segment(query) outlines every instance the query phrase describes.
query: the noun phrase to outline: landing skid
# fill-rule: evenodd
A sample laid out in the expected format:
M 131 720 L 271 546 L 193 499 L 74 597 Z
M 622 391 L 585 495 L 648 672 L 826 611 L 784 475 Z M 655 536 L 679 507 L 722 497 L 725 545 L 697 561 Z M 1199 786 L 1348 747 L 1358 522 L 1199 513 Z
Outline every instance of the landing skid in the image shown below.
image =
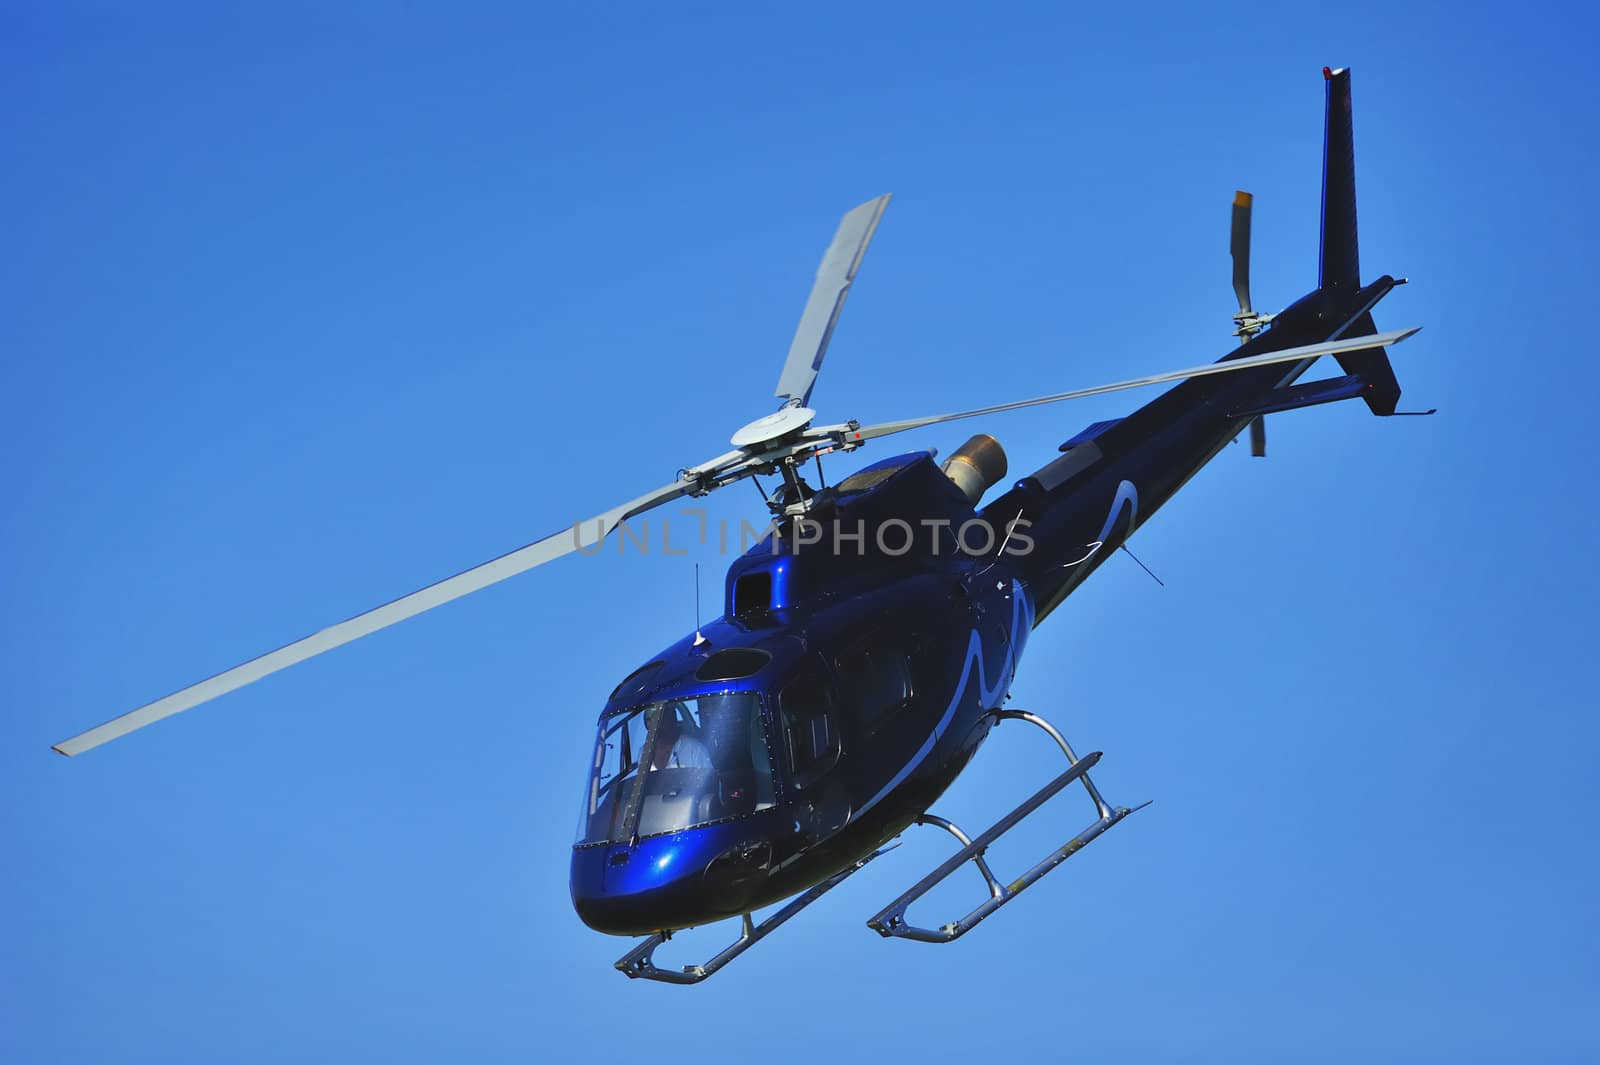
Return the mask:
M 615 963 L 615 967 L 631 979 L 641 978 L 676 984 L 692 984 L 703 981 L 871 861 L 899 845 L 896 840 L 864 857 L 849 867 L 797 896 L 759 924 L 754 923 L 752 914 L 742 914 L 742 932 L 737 940 L 703 964 L 684 966 L 681 970 L 663 969 L 653 963 L 653 952 L 671 937 L 671 932 L 655 933 Z
M 1026 711 L 998 710 L 991 712 L 1000 721 L 1016 719 L 1034 724 L 1052 736 L 1070 763 L 1068 769 L 976 838 L 970 838 L 948 819 L 926 813 L 914 822 L 942 828 L 953 835 L 962 845 L 961 849 L 866 923 L 881 935 L 934 943 L 951 942 L 967 932 L 1128 815 L 1146 806 L 1112 808 L 1105 802 L 1087 774 L 1103 756 L 1099 751 L 1078 759 L 1063 736 L 1043 718 Z M 1096 821 L 1010 884 L 1000 884 L 984 857 L 988 847 L 1041 805 L 1076 781 L 1082 783 L 1099 816 Z M 910 905 L 968 861 L 974 864 L 984 879 L 991 897 L 963 917 L 934 929 L 910 924 L 905 915 Z
M 1043 718 L 1026 711 L 992 710 L 997 721 L 1016 720 L 1031 722 L 1052 737 L 1068 760 L 1069 768 L 976 838 L 970 838 L 952 822 L 927 812 L 913 823 L 938 826 L 953 835 L 962 848 L 866 923 L 882 935 L 936 943 L 949 942 L 961 936 L 1127 816 L 1144 806 L 1112 808 L 1106 803 L 1087 774 L 1103 756 L 1097 751 L 1079 759 L 1061 734 Z M 1073 783 L 1081 783 L 1096 809 L 1099 819 L 1010 884 L 1002 884 L 990 869 L 984 854 L 989 846 L 1039 807 Z M 686 986 L 705 980 L 871 861 L 899 845 L 897 839 L 791 900 L 758 924 L 750 913 L 743 914 L 740 938 L 702 964 L 667 970 L 654 964 L 653 953 L 672 937 L 670 932 L 652 934 L 616 962 L 615 967 L 631 979 L 646 979 Z M 983 877 L 991 897 L 962 918 L 935 929 L 911 925 L 904 915 L 911 904 L 970 860 Z

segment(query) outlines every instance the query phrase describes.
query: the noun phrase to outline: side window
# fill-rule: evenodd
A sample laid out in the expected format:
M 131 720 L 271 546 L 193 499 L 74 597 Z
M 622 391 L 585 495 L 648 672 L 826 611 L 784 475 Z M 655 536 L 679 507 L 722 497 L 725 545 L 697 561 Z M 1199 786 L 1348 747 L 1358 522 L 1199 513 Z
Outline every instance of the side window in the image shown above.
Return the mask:
M 770 609 L 772 596 L 772 574 L 768 571 L 759 571 L 740 576 L 735 582 L 732 614 L 741 615 Z
M 852 719 L 863 732 L 868 732 L 907 704 L 912 694 L 907 659 L 900 650 L 880 637 L 878 641 L 868 641 L 840 657 L 836 665 L 839 681 L 841 698 L 850 709 Z
M 778 701 L 792 778 L 796 788 L 803 789 L 816 781 L 837 762 L 841 749 L 837 719 L 826 677 L 818 662 L 810 662 L 780 693 Z

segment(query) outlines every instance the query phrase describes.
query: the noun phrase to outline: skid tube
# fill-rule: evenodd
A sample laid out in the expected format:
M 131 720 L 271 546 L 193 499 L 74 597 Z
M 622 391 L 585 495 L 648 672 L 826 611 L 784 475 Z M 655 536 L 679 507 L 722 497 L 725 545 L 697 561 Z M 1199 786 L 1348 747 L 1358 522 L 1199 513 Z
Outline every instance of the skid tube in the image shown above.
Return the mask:
M 961 849 L 866 923 L 881 935 L 934 943 L 948 943 L 960 937 L 1128 815 L 1150 804 L 1112 808 L 1106 803 L 1087 774 L 1099 761 L 1103 752 L 1093 752 L 1079 759 L 1061 734 L 1042 717 L 1027 711 L 998 709 L 990 712 L 998 721 L 1023 720 L 1038 726 L 1054 739 L 1068 759 L 1069 768 L 976 838 L 970 838 L 950 821 L 931 813 L 920 816 L 914 823 L 931 825 L 949 831 L 962 845 Z M 1099 819 L 1011 883 L 1002 885 L 984 859 L 988 846 L 1069 785 L 1080 781 L 1096 808 Z M 969 860 L 975 865 L 985 880 L 991 897 L 960 919 L 935 929 L 912 925 L 906 918 L 907 907 Z
M 845 869 L 794 898 L 759 924 L 754 923 L 751 913 L 742 914 L 742 929 L 738 940 L 702 964 L 685 966 L 680 970 L 664 969 L 653 964 L 653 952 L 672 937 L 670 931 L 653 934 L 617 961 L 614 967 L 633 980 L 641 978 L 682 985 L 698 983 L 706 979 L 872 860 L 899 845 L 896 840 L 866 856 Z

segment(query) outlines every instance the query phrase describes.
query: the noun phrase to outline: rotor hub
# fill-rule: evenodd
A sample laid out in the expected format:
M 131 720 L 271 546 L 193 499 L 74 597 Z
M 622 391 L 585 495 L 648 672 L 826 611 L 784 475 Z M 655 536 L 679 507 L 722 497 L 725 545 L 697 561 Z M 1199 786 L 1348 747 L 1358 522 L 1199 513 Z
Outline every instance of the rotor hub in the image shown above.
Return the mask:
M 815 410 L 802 406 L 785 406 L 777 411 L 748 423 L 733 434 L 730 441 L 736 447 L 743 449 L 755 449 L 804 429 L 810 425 L 815 416 Z

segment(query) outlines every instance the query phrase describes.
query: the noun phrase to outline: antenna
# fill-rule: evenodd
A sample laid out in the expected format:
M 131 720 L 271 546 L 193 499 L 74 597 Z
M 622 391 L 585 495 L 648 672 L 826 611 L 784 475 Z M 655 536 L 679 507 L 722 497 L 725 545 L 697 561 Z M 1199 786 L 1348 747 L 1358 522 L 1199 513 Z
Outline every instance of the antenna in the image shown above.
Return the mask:
M 695 599 L 695 633 L 694 646 L 697 647 L 708 642 L 701 632 L 700 579 L 700 563 L 696 561 L 694 567 Z
M 1125 552 L 1159 585 L 1164 588 L 1164 582 L 1158 577 L 1127 547 L 1126 543 L 1123 543 L 1120 548 Z

